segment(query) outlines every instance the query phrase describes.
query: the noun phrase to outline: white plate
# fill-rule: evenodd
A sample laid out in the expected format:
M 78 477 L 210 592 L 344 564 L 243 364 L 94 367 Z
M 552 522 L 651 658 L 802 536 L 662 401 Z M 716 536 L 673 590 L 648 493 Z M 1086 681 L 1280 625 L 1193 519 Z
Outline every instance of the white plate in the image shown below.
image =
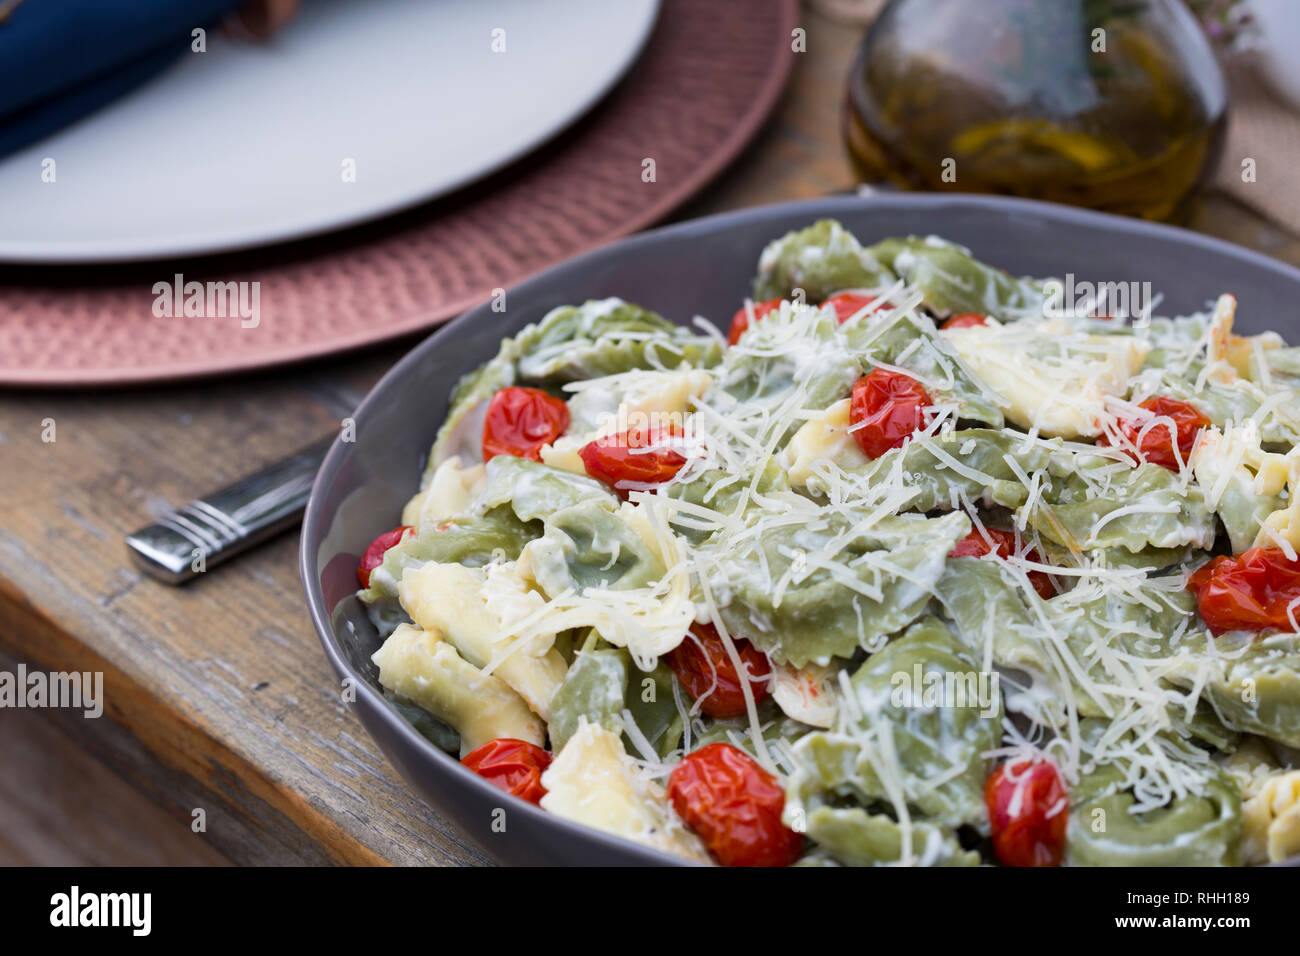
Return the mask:
M 289 239 L 357 223 L 444 194 L 506 165 L 553 135 L 593 105 L 634 62 L 654 23 L 660 0 L 307 0 L 298 18 L 265 45 L 238 44 L 210 29 L 206 54 L 191 53 L 140 89 L 74 125 L 0 162 L 0 260 L 23 262 L 113 261 L 222 251 Z M 55 182 L 42 182 L 42 162 L 54 159 Z M 504 30 L 505 52 L 492 50 L 497 29 Z M 355 182 L 344 181 L 345 161 L 355 163 Z

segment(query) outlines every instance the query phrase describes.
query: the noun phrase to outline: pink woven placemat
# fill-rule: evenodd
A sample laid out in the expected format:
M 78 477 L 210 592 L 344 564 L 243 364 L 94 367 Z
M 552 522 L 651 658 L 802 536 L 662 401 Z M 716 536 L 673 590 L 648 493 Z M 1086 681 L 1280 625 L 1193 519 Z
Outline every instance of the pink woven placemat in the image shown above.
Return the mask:
M 547 266 L 654 223 L 700 189 L 740 152 L 775 105 L 792 65 L 791 31 L 796 25 L 798 0 L 665 0 L 656 29 L 628 77 L 595 109 L 552 143 L 480 184 L 403 214 L 328 236 L 265 249 L 183 261 L 90 267 L 0 266 L 0 384 L 50 387 L 140 383 L 228 373 L 327 355 L 415 332 L 447 319 Z M 175 284 L 178 273 L 184 282 L 258 283 L 256 317 L 161 317 L 155 283 Z M 645 160 L 654 160 L 653 181 L 647 181 Z

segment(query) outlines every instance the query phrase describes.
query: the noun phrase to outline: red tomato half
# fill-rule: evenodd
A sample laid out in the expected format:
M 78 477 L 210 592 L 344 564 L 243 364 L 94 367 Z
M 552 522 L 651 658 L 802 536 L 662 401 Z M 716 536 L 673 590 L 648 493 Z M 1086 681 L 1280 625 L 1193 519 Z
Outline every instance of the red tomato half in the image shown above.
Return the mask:
M 415 530 L 412 526 L 402 525 L 378 536 L 367 548 L 360 561 L 357 570 L 357 576 L 362 588 L 369 588 L 372 571 L 382 563 L 385 553 L 409 534 L 414 534 Z
M 741 749 L 726 743 L 714 743 L 688 754 L 671 772 L 667 792 L 674 809 L 690 829 L 700 836 L 711 853 L 724 866 L 785 866 L 793 864 L 803 850 L 804 838 L 780 822 L 786 795 L 777 780 Z
M 743 307 L 734 314 L 730 327 L 728 337 L 728 343 L 733 346 L 738 342 L 743 333 L 750 327 L 751 321 L 748 307 Z M 757 321 L 778 308 L 784 300 L 776 298 L 752 304 L 753 321 Z
M 1162 397 L 1154 397 L 1140 403 L 1139 407 L 1149 410 L 1158 416 L 1171 418 L 1175 424 L 1177 445 L 1183 464 L 1187 462 L 1200 430 L 1212 423 L 1194 405 L 1180 400 Z M 1128 443 L 1137 447 L 1139 456 L 1144 461 L 1160 465 L 1176 472 L 1180 467 L 1174 451 L 1174 438 L 1167 423 L 1155 423 L 1139 441 L 1139 434 L 1148 422 L 1122 419 L 1118 426 Z M 1104 435 L 1097 440 L 1100 445 L 1110 445 L 1109 439 Z
M 950 551 L 949 557 L 979 557 L 992 552 L 1003 558 L 1010 558 L 1016 551 L 1016 542 L 1014 534 L 1006 531 L 989 528 L 986 533 L 995 541 L 992 547 L 978 529 L 974 529 Z M 1046 599 L 1054 596 L 1056 592 L 1047 573 L 1036 570 L 1027 572 L 1031 584 L 1040 597 Z M 1042 559 L 1036 550 L 1031 550 L 1024 555 L 1027 560 L 1042 564 Z
M 987 316 L 975 313 L 963 313 L 952 316 L 943 322 L 940 327 L 943 329 L 953 329 L 987 325 L 989 320 Z
M 539 450 L 563 434 L 569 423 L 569 413 L 565 403 L 540 389 L 512 386 L 500 390 L 493 395 L 487 411 L 482 440 L 484 461 L 489 460 L 496 455 L 507 455 L 539 461 Z
M 1235 557 L 1219 556 L 1200 568 L 1189 580 L 1188 587 L 1196 593 L 1200 615 L 1215 636 L 1231 629 L 1256 631 L 1271 628 L 1291 630 L 1288 607 L 1300 598 L 1300 560 L 1290 560 L 1281 549 L 1253 548 Z M 1300 620 L 1300 605 L 1291 612 Z
M 701 702 L 701 711 L 710 717 L 725 718 L 740 716 L 746 712 L 741 679 L 715 627 L 708 623 L 695 625 L 680 645 L 665 656 L 665 660 L 692 699 Z M 767 697 L 771 668 L 767 657 L 742 638 L 732 638 L 741 661 L 747 671 L 750 688 L 756 703 Z
M 541 783 L 541 775 L 552 762 L 552 755 L 534 744 L 513 738 L 499 738 L 480 746 L 462 758 L 461 763 L 505 792 L 536 804 L 547 792 Z
M 988 777 L 985 787 L 985 799 L 992 828 L 994 852 L 998 860 L 1006 866 L 1025 867 L 1059 866 L 1063 862 L 1068 818 L 1068 795 L 1059 773 L 1053 763 L 1021 761 L 1013 765 L 1002 764 Z
M 923 409 L 932 404 L 930 397 L 917 380 L 903 373 L 877 368 L 858 380 L 853 389 L 850 409 L 851 433 L 866 456 L 875 459 L 901 444 L 925 423 Z
M 680 429 L 674 426 L 666 427 L 655 426 L 630 429 L 626 432 L 597 439 L 582 447 L 579 454 L 589 475 L 608 484 L 626 498 L 626 489 L 619 486 L 620 482 L 655 484 L 670 480 L 685 464 L 687 459 L 677 451 L 665 445 L 673 436 L 680 436 Z
M 830 297 L 822 303 L 822 307 L 829 306 L 833 308 L 836 314 L 838 321 L 842 324 L 863 309 L 875 302 L 877 297 L 863 293 L 847 292 L 841 292 Z

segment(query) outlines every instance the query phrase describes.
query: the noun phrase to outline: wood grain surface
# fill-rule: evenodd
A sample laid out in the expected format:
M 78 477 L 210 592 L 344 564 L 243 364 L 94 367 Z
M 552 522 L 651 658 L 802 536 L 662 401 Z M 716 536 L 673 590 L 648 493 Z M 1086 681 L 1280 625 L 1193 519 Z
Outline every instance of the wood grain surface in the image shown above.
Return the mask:
M 190 828 L 166 816 L 146 797 L 57 728 L 46 716 L 34 710 L 7 714 L 0 740 L 0 765 L 6 770 L 0 777 L 0 866 L 39 865 L 220 866 L 230 862 Z
M 50 803 L 86 812 L 50 766 L 73 761 L 74 746 L 87 754 L 86 789 L 107 773 L 127 783 L 188 835 L 195 809 L 204 809 L 206 828 L 195 863 L 482 864 L 488 859 L 409 792 L 344 706 L 306 614 L 296 572 L 297 535 L 286 536 L 180 590 L 143 578 L 127 561 L 121 538 L 159 513 L 250 472 L 336 428 L 374 381 L 409 347 L 409 342 L 331 362 L 215 382 L 103 393 L 4 393 L 0 406 L 0 668 L 19 661 L 50 670 L 100 670 L 105 676 L 106 712 L 97 721 L 66 711 L 45 713 L 34 726 L 29 716 L 0 710 L 0 742 L 23 727 L 27 742 L 0 749 L 0 761 L 27 789 L 8 781 L 0 793 L 0 861 L 65 862 L 73 857 L 56 841 L 16 841 L 25 817 Z M 807 46 L 777 115 L 739 162 L 677 218 L 775 201 L 824 195 L 853 185 L 839 136 L 841 90 L 861 30 L 808 12 Z M 1193 226 L 1300 264 L 1300 243 L 1225 199 L 1201 201 Z M 82 861 L 175 862 L 161 842 L 150 858 L 91 826 Z M 123 814 L 146 819 L 126 798 L 113 798 Z

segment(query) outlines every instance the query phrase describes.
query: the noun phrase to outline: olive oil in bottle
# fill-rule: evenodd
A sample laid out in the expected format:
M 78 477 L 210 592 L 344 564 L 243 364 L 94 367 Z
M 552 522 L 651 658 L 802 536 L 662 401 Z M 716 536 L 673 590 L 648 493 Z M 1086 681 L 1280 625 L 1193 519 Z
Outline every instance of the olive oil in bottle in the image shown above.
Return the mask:
M 849 79 L 844 136 L 857 173 L 866 182 L 889 182 L 903 188 L 1008 194 L 1056 201 L 1151 219 L 1172 219 L 1214 159 L 1226 124 L 1226 85 L 1208 42 L 1182 0 L 891 0 L 868 33 Z

